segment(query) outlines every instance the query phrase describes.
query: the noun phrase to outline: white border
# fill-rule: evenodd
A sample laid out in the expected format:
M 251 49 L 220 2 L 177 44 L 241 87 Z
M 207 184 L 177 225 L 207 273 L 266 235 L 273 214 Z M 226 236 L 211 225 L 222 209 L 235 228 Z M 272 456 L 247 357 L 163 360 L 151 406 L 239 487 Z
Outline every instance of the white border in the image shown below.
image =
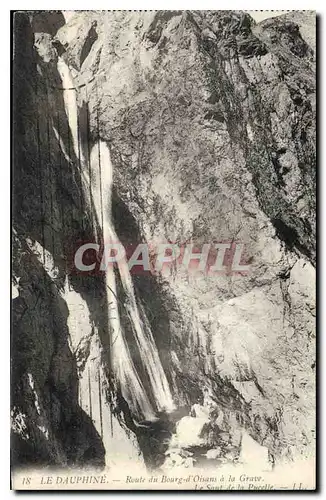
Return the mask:
M 4 235 L 1 256 L 3 264 L 3 273 L 0 283 L 1 330 L 2 338 L 0 351 L 2 358 L 0 362 L 1 373 L 0 378 L 2 382 L 0 422 L 1 442 L 0 483 L 1 499 L 11 498 L 14 493 L 9 491 L 9 402 L 10 398 L 9 375 L 9 357 L 10 305 L 9 301 L 10 285 L 10 223 L 9 219 L 10 199 L 10 88 L 9 80 L 10 68 L 10 36 L 9 9 L 1 8 L 2 25 L 0 30 L 1 48 L 1 119 L 2 165 L 1 169 L 0 220 L 2 235 Z M 46 2 L 38 0 L 28 2 L 22 1 L 13 2 L 11 9 L 22 10 L 93 10 L 101 9 L 124 10 L 215 10 L 219 9 L 232 10 L 262 10 L 261 7 L 267 6 L 275 10 L 316 10 L 321 17 L 321 25 L 325 30 L 324 17 L 325 8 L 319 1 L 283 0 L 270 2 L 266 5 L 260 1 L 250 1 L 244 2 L 233 0 L 222 2 L 203 0 L 196 2 L 189 0 L 169 0 L 153 2 L 143 1 L 133 2 L 129 0 L 112 1 L 94 0 L 87 2 L 80 0 L 70 0 L 54 2 Z M 319 121 L 320 131 L 319 169 L 320 225 L 319 259 L 321 260 L 325 246 L 326 230 L 326 220 L 324 200 L 326 195 L 326 176 L 322 174 L 323 166 L 322 147 L 326 142 L 325 131 L 322 124 L 325 113 L 325 99 L 320 98 L 320 117 Z M 325 37 L 320 29 L 319 63 L 320 69 L 319 94 L 323 88 L 325 64 Z M 322 367 L 325 357 L 325 343 L 323 339 L 323 301 L 321 296 L 319 303 L 319 348 L 322 347 L 319 357 L 319 363 Z M 320 473 L 321 487 L 326 476 L 326 461 L 321 458 Z M 320 281 L 319 294 L 324 288 L 325 274 L 320 262 Z M 325 371 L 320 369 L 320 388 L 324 387 L 325 377 Z M 321 425 L 324 412 L 324 400 L 322 400 L 321 413 L 319 417 Z M 321 452 L 325 449 L 326 442 L 323 438 L 319 445 Z M 37 498 L 45 498 L 47 493 L 38 493 Z M 219 497 L 229 498 L 229 494 L 219 493 Z M 288 493 L 278 494 L 278 498 L 286 498 Z M 89 493 L 85 497 L 94 498 L 94 493 Z M 255 494 L 256 499 L 264 494 Z M 181 491 L 177 496 L 184 496 Z M 112 493 L 108 493 L 111 497 L 116 495 Z M 127 494 L 119 494 L 118 498 Z M 323 396 L 320 389 L 319 397 Z
M 28 6 L 23 0 L 14 2 L 11 8 L 24 10 L 28 9 L 33 10 L 69 10 L 95 10 L 99 9 L 106 10 L 185 10 L 275 10 L 317 10 L 321 3 L 317 1 L 311 1 L 307 2 L 299 0 L 276 0 L 269 3 L 270 9 L 264 9 L 261 1 L 253 0 L 244 2 L 237 0 L 229 0 L 226 2 L 221 2 L 209 0 L 202 0 L 198 2 L 191 0 L 170 0 L 151 2 L 144 0 L 140 0 L 136 2 L 129 0 L 112 1 L 94 0 L 91 3 L 83 0 L 72 0 L 52 2 L 46 2 L 39 0 L 35 0 L 28 2 Z

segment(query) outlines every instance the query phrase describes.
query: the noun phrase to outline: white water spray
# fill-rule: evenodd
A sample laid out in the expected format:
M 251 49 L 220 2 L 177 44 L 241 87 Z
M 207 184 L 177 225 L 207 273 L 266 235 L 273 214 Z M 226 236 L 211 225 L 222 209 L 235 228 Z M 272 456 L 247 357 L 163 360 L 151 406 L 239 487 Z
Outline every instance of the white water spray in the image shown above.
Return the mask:
M 113 367 L 117 377 L 121 384 L 123 395 L 134 412 L 147 419 L 155 419 L 155 410 L 173 411 L 174 406 L 169 386 L 149 324 L 143 311 L 144 322 L 142 321 L 138 308 L 133 284 L 126 259 L 122 259 L 118 264 L 118 269 L 124 291 L 127 299 L 124 305 L 131 323 L 135 341 L 140 354 L 144 369 L 148 375 L 156 408 L 150 402 L 132 359 L 121 323 L 117 293 L 116 279 L 113 267 L 107 266 L 105 277 L 107 291 L 109 324 L 111 336 L 111 354 Z M 105 143 L 100 140 L 93 148 L 90 155 L 90 164 L 86 158 L 79 143 L 78 122 L 78 111 L 76 91 L 69 69 L 63 59 L 58 57 L 58 70 L 62 80 L 64 104 L 71 134 L 75 155 L 79 158 L 82 169 L 82 181 L 84 190 L 89 207 L 94 207 L 98 223 L 103 222 L 102 235 L 104 243 L 110 242 L 119 243 L 112 220 L 111 211 L 111 203 L 113 172 L 109 149 Z M 89 193 L 89 187 L 90 179 L 88 173 L 91 169 L 92 190 L 91 197 Z
M 62 296 L 66 303 L 69 310 L 68 322 L 70 348 L 76 359 L 79 379 L 79 405 L 91 418 L 98 433 L 102 439 L 106 454 L 105 459 L 106 465 L 110 467 L 117 465 L 122 456 L 125 462 L 136 464 L 137 468 L 143 466 L 136 438 L 129 437 L 120 425 L 116 417 L 112 413 L 110 405 L 106 398 L 105 389 L 107 384 L 106 375 L 101 362 L 101 348 L 97 330 L 91 322 L 89 309 L 86 301 L 75 291 L 69 287 L 68 279 L 66 280 Z M 85 364 L 85 353 L 89 354 Z
M 157 409 L 161 410 L 172 411 L 174 406 L 168 383 L 150 327 L 143 312 L 144 322 L 140 316 L 133 284 L 128 265 L 127 260 L 124 258 L 118 261 L 118 268 L 126 299 L 124 306 L 128 314 L 141 359 L 150 381 Z M 103 227 L 103 236 L 104 242 L 120 243 L 113 226 L 111 212 L 112 173 L 113 169 L 109 149 L 104 142 L 100 141 L 93 147 L 90 160 L 92 172 L 101 168 L 102 174 L 99 178 L 103 187 L 95 191 L 93 195 L 96 212 L 100 214 L 101 201 L 100 197 L 101 193 L 105 203 Z M 130 376 L 129 369 L 135 370 L 129 353 L 127 359 L 123 359 L 119 346 L 127 344 L 119 323 L 119 331 L 113 342 L 113 361 L 119 365 L 119 373 L 121 378 L 127 380 Z M 119 319 L 118 303 L 116 305 L 116 288 L 114 272 L 112 266 L 107 266 L 106 274 L 110 298 L 115 306 L 115 311 Z M 108 203 L 110 208 L 106 208 Z M 101 163 L 99 166 L 99 158 Z

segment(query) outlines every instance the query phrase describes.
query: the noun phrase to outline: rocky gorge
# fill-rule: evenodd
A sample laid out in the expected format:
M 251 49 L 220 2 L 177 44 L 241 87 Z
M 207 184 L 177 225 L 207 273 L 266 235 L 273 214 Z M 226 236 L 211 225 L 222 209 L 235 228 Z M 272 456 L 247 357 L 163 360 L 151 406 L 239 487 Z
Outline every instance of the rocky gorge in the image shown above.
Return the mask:
M 310 458 L 315 456 L 315 376 L 316 362 L 315 323 L 316 205 L 316 71 L 314 30 L 315 13 L 291 13 L 257 23 L 246 11 L 77 11 L 67 20 L 61 11 L 15 12 L 13 31 L 13 171 L 12 252 L 13 256 L 12 357 L 12 466 L 111 467 L 127 462 L 153 469 L 259 462 L 267 469 L 276 464 Z M 85 274 L 72 272 L 71 261 L 78 242 L 101 241 L 112 238 L 125 244 L 241 242 L 245 248 L 249 273 L 223 273 L 212 277 L 175 268 L 168 273 L 130 275 L 125 262 L 107 273 Z

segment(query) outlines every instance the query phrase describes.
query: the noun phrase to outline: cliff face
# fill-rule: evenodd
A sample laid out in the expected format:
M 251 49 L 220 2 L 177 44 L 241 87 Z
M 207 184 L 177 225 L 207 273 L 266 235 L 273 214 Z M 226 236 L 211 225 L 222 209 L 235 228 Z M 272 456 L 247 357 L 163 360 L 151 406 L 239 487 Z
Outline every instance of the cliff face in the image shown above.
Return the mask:
M 90 171 L 86 194 L 82 159 L 75 147 L 57 61 L 62 60 L 70 70 L 78 111 L 78 145 L 90 156 L 93 146 L 102 140 L 110 151 L 113 170 L 112 218 L 120 241 L 158 243 L 167 241 L 203 243 L 239 241 L 244 244 L 251 272 L 209 277 L 176 269 L 173 273 L 158 276 L 134 275 L 133 282 L 139 307 L 145 312 L 177 410 L 195 405 L 191 417 L 174 417 L 168 432 L 181 443 L 182 426 L 199 415 L 199 405 L 211 408 L 201 435 L 202 446 L 221 448 L 219 460 L 240 460 L 244 432 L 269 451 L 270 462 L 314 454 L 315 286 L 315 76 L 313 36 L 302 28 L 306 23 L 286 15 L 257 24 L 247 13 L 224 11 L 91 12 L 77 12 L 66 25 L 60 13 L 16 14 L 14 32 L 14 107 L 13 268 L 17 297 L 13 300 L 12 381 L 14 463 L 86 464 L 103 465 L 110 450 L 113 456 L 117 434 L 133 461 L 141 451 L 146 463 L 159 465 L 167 443 L 151 454 L 153 431 L 140 432 L 113 368 L 109 310 L 105 305 L 107 292 L 103 276 L 70 275 L 68 264 L 77 241 L 93 241 L 102 227 L 91 206 L 98 174 Z M 124 308 L 120 312 L 133 360 L 152 404 L 155 399 L 128 329 L 128 315 Z M 82 308 L 84 321 L 78 324 Z M 103 159 L 102 169 L 109 168 Z

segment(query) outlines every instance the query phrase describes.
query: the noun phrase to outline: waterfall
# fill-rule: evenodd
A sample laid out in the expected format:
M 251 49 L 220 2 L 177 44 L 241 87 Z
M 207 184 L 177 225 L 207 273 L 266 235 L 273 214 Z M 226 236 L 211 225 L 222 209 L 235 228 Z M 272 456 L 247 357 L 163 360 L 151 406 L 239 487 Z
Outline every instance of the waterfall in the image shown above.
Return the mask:
M 105 464 L 111 468 L 119 463 L 119 459 L 123 458 L 126 463 L 131 463 L 141 469 L 143 464 L 136 438 L 127 434 L 113 414 L 109 403 L 106 399 L 105 390 L 107 383 L 105 371 L 101 363 L 101 347 L 97 330 L 91 322 L 89 309 L 87 303 L 80 294 L 73 290 L 66 279 L 64 289 L 61 294 L 67 305 L 69 312 L 67 321 L 69 330 L 69 338 L 70 348 L 76 359 L 79 381 L 79 405 L 91 418 L 98 433 L 102 439 L 105 450 Z
M 126 297 L 125 305 L 131 324 L 136 344 L 144 367 L 147 372 L 155 399 L 155 403 L 158 410 L 173 411 L 174 405 L 168 383 L 149 324 L 144 311 L 142 315 L 145 321 L 142 321 L 140 316 L 131 275 L 126 258 L 118 260 L 118 269 L 121 281 Z M 105 209 L 103 228 L 103 239 L 105 243 L 121 243 L 114 229 L 110 207 L 113 175 L 113 169 L 109 149 L 103 141 L 99 141 L 92 149 L 90 161 L 92 173 L 100 169 L 102 173 L 99 177 L 103 187 L 96 190 L 93 194 L 96 211 L 98 213 L 101 206 L 101 201 L 99 197 L 101 193 L 109 207 Z M 118 363 L 119 373 L 123 380 L 127 380 L 130 376 L 128 367 L 132 367 L 130 355 L 124 360 L 126 342 L 118 319 L 119 315 L 116 293 L 116 287 L 113 266 L 107 266 L 106 273 L 106 281 L 108 285 L 109 302 L 112 301 L 119 326 L 112 348 L 113 362 Z M 120 348 L 121 344 L 123 346 L 122 357 Z
M 134 288 L 127 261 L 123 259 L 118 262 L 118 270 L 126 299 L 124 306 L 131 324 L 135 342 L 139 351 L 141 360 L 150 382 L 155 405 L 151 403 L 132 359 L 124 331 L 121 325 L 115 271 L 111 265 L 107 266 L 105 272 L 111 351 L 112 364 L 115 374 L 121 385 L 123 395 L 128 402 L 133 412 L 146 419 L 155 419 L 156 410 L 173 411 L 174 405 L 169 386 L 148 321 L 144 312 L 140 315 Z M 119 243 L 112 219 L 111 207 L 113 172 L 109 149 L 103 141 L 98 140 L 88 155 L 84 154 L 79 140 L 77 95 L 69 69 L 64 60 L 59 56 L 58 61 L 58 71 L 62 80 L 64 104 L 71 134 L 74 151 L 80 162 L 83 187 L 90 210 L 94 209 L 98 224 L 102 223 L 102 237 L 105 244 L 112 242 Z M 91 194 L 88 190 L 91 181 Z

